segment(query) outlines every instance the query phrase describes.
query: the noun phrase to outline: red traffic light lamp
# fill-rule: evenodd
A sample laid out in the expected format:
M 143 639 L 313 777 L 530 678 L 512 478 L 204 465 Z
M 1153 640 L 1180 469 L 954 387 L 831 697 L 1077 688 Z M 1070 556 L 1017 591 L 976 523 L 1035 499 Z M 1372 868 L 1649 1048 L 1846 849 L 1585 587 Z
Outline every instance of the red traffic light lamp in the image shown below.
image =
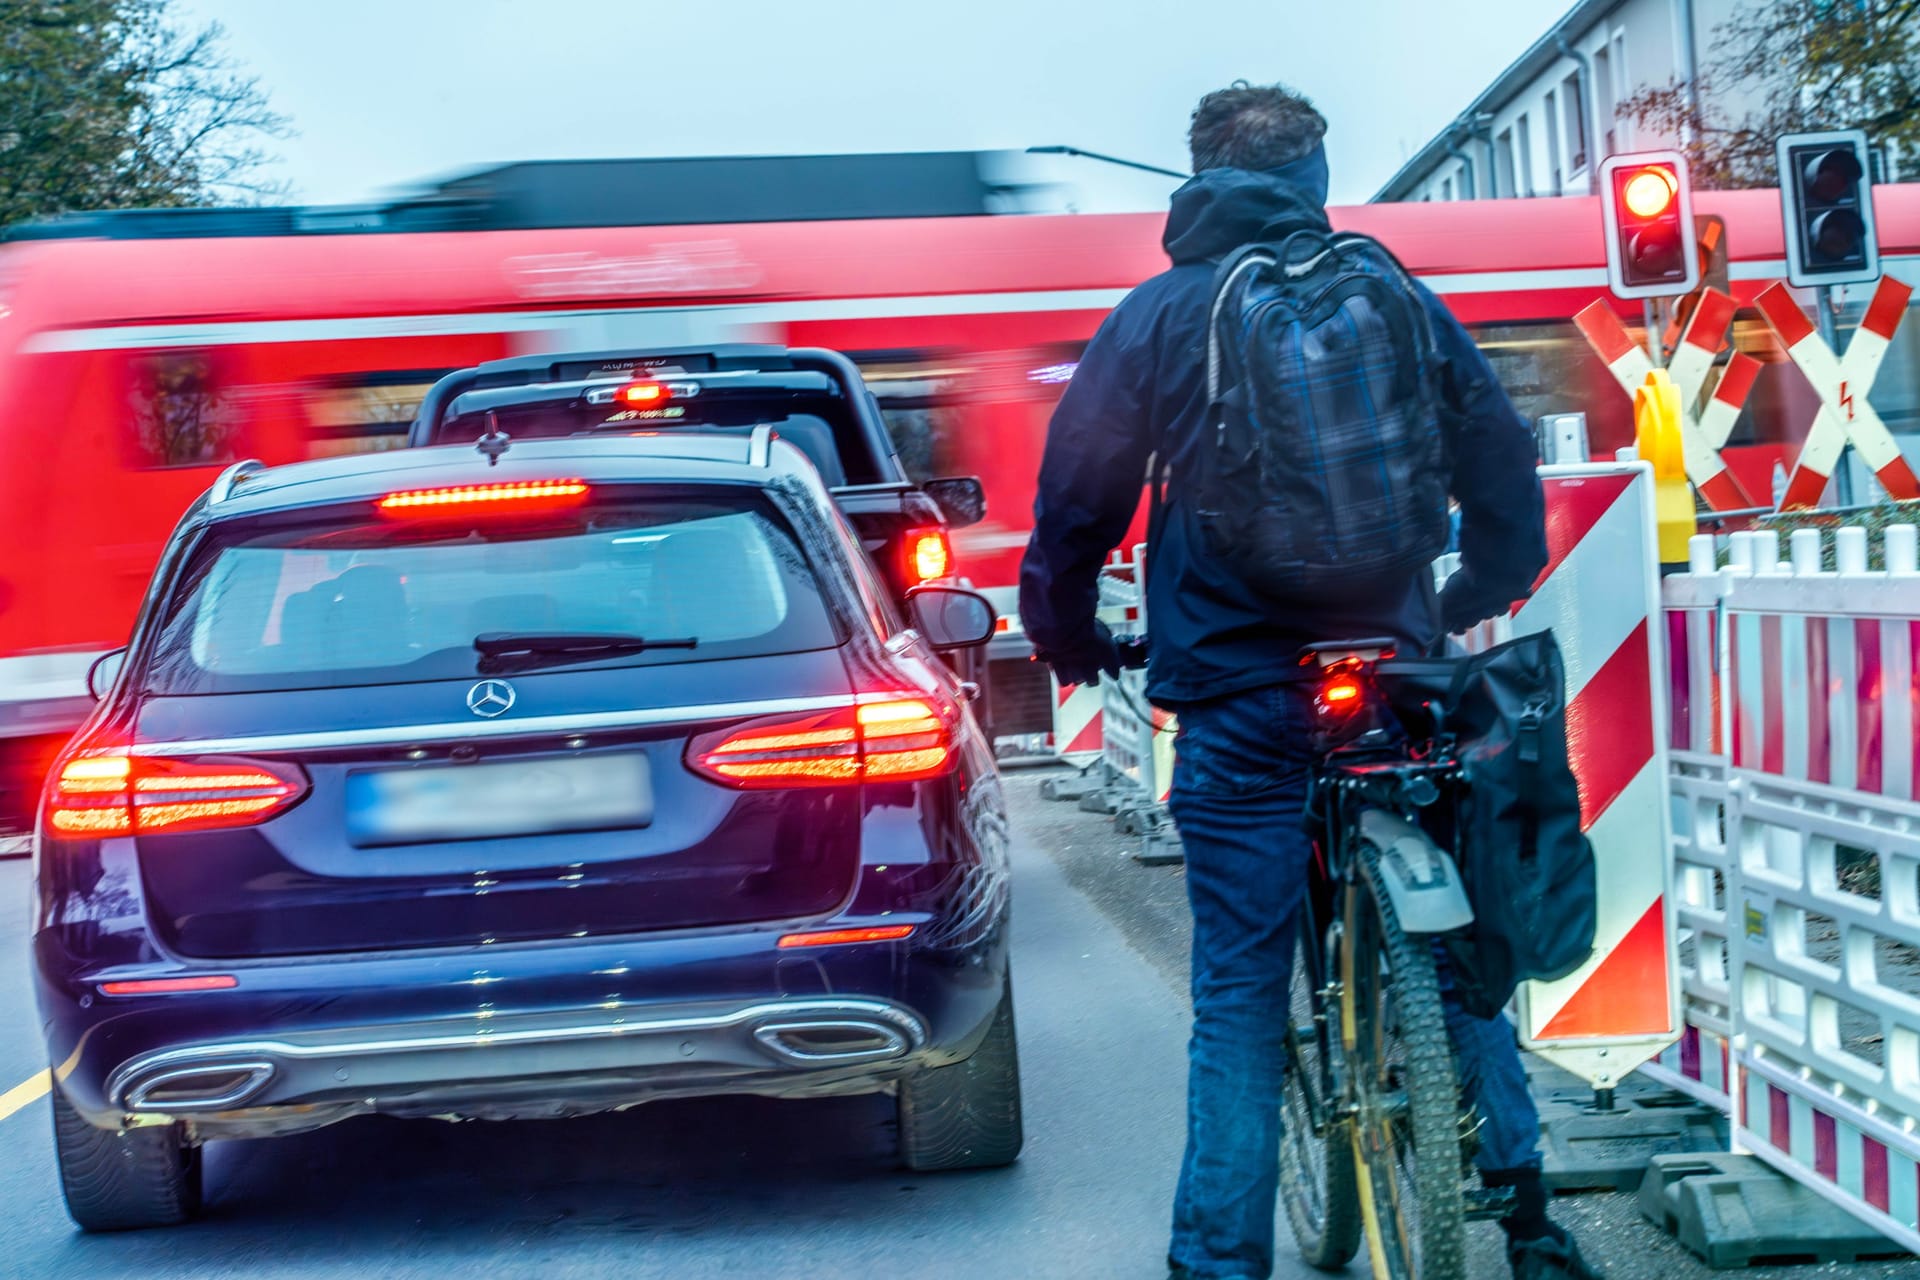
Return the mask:
M 1676 151 L 1613 156 L 1602 164 L 1601 198 L 1609 283 L 1613 293 L 1622 299 L 1680 296 L 1700 287 L 1700 264 L 1696 246 L 1686 162 Z

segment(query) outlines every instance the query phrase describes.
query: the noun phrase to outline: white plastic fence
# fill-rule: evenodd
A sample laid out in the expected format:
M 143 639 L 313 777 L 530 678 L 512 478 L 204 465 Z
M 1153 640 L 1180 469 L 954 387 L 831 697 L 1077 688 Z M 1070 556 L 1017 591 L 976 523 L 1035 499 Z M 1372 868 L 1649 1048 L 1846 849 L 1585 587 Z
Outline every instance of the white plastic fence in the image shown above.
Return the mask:
M 1685 1034 L 1647 1071 L 1729 1111 L 1735 1141 L 1912 1249 L 1920 1250 L 1920 803 L 1916 802 L 1915 706 L 1920 706 L 1920 587 L 1914 528 L 1898 525 L 1885 533 L 1882 571 L 1868 571 L 1868 534 L 1859 528 L 1796 531 L 1786 561 L 1774 532 L 1733 534 L 1724 568 L 1712 537 L 1695 538 L 1690 572 L 1665 580 L 1676 897 L 1679 911 Z
M 1173 743 L 1178 726 L 1171 715 L 1152 708 L 1147 699 L 1145 671 L 1127 669 L 1116 679 L 1102 679 L 1101 762 L 1107 777 L 1110 804 L 1119 812 L 1140 815 L 1135 825 L 1164 822 L 1164 807 L 1172 783 Z M 1145 545 L 1136 543 L 1127 559 L 1117 557 L 1099 580 L 1101 614 L 1118 633 L 1144 636 L 1148 632 L 1145 571 Z

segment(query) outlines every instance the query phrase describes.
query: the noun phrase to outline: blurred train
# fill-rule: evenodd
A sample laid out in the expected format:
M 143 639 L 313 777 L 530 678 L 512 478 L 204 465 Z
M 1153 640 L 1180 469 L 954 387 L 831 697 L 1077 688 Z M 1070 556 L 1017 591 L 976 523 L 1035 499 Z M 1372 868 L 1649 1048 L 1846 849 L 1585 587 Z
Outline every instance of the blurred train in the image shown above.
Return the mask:
M 12 228 L 0 246 L 0 776 L 0 831 L 24 825 L 42 764 L 89 707 L 83 676 L 94 656 L 123 643 L 157 551 L 175 519 L 227 463 L 250 456 L 271 463 L 402 446 L 419 397 L 444 371 L 509 354 L 743 339 L 840 348 L 859 361 L 913 475 L 979 474 L 990 498 L 987 520 L 954 536 L 959 572 L 993 596 L 1009 618 L 992 663 L 990 727 L 1002 735 L 1046 730 L 1052 702 L 1013 617 L 1014 588 L 1048 416 L 1103 314 L 1131 287 L 1164 267 L 1161 214 L 1036 214 L 1032 188 L 995 177 L 988 152 L 927 155 L 531 163 L 486 171 L 383 204 L 345 208 L 141 211 L 76 216 Z M 1598 208 L 1590 198 L 1340 207 L 1335 224 L 1382 238 L 1472 328 L 1513 399 L 1529 417 L 1582 411 L 1596 457 L 1632 442 L 1631 405 L 1569 321 L 1606 289 Z M 1790 465 L 1817 401 L 1746 303 L 1784 270 L 1779 198 L 1773 191 L 1699 193 L 1696 210 L 1725 219 L 1738 346 L 1767 362 L 1728 454 L 1749 493 L 1768 495 L 1776 461 Z M 1901 330 L 1872 394 L 1895 433 L 1920 432 L 1920 328 Z M 1886 269 L 1920 285 L 1920 188 L 1882 187 L 1876 197 Z M 1862 314 L 1864 290 L 1840 318 L 1843 331 Z

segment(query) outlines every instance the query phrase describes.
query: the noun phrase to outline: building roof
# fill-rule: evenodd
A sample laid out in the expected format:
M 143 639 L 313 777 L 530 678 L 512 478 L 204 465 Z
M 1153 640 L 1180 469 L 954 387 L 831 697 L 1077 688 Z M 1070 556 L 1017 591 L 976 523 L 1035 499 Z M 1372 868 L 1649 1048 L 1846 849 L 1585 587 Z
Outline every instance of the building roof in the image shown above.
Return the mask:
M 1570 41 L 1619 7 L 1625 0 L 1577 0 L 1572 7 L 1466 106 L 1466 108 L 1398 169 L 1372 198 L 1371 203 L 1403 200 L 1438 164 L 1448 157 L 1450 141 L 1456 136 L 1460 119 L 1469 119 L 1496 109 L 1562 58 L 1560 38 Z

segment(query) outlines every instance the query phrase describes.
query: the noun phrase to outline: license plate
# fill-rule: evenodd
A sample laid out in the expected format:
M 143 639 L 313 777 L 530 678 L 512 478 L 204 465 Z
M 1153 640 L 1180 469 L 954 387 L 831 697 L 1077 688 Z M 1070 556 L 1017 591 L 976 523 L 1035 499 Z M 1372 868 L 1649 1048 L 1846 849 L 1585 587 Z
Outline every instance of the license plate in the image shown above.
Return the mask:
M 554 832 L 646 826 L 652 818 L 653 800 L 647 756 L 625 753 L 573 758 L 351 773 L 346 784 L 347 831 L 353 844 L 363 846 L 532 835 Z

